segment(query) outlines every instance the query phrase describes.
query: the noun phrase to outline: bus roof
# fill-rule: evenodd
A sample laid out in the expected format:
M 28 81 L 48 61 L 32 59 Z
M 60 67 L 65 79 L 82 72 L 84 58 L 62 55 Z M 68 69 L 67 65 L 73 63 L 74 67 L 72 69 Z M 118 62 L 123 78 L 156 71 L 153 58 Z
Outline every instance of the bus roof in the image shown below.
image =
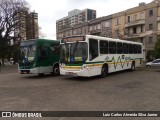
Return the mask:
M 102 40 L 112 41 L 121 42 L 135 44 L 141 44 L 142 46 L 142 43 L 130 41 L 118 39 L 111 38 L 98 36 L 92 35 L 86 35 L 86 37 L 95 39 Z
M 46 41 L 44 40 L 49 41 L 60 42 L 60 40 L 56 40 L 48 39 L 43 39 L 40 38 L 36 39 L 30 39 L 23 41 L 20 42 L 34 41 Z
M 60 44 L 60 41 L 58 40 L 44 39 L 28 39 L 30 40 L 21 41 L 20 46 L 25 46 L 37 44 L 42 43 L 40 44 L 49 43 Z
M 82 37 L 87 36 L 85 37 L 99 40 L 103 40 L 112 41 L 121 42 L 133 44 L 137 44 L 142 45 L 142 43 L 130 41 L 118 39 L 111 38 L 98 36 L 92 35 L 75 35 L 73 36 L 63 37 L 62 39 L 76 37 Z M 73 42 L 75 42 L 74 40 Z M 71 41 L 70 40 L 70 42 L 71 42 Z

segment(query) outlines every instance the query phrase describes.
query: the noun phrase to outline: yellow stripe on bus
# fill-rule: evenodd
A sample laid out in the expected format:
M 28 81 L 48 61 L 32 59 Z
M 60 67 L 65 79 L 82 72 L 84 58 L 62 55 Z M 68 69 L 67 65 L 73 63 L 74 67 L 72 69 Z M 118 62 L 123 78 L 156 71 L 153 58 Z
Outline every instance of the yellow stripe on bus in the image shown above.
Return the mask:
M 75 70 L 80 70 L 82 66 L 64 66 L 63 69 L 68 70 L 66 69 Z M 132 62 L 134 60 L 128 60 L 130 61 L 120 62 L 107 62 L 107 64 L 120 64 Z M 100 67 L 105 63 L 98 64 L 100 63 L 96 64 L 87 64 L 87 67 Z M 135 60 L 135 62 L 140 62 L 140 60 Z

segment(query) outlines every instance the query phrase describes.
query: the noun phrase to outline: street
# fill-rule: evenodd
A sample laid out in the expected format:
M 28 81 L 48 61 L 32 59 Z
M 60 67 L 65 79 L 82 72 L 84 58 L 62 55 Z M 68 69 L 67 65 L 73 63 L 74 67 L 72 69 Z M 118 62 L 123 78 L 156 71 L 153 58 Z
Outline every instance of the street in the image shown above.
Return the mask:
M 79 77 L 61 76 L 45 75 L 41 77 L 31 74 L 18 74 L 16 67 L 9 70 L 1 73 L 0 76 L 0 93 L 1 97 L 0 102 L 0 110 L 3 111 L 148 111 L 160 111 L 160 72 L 151 71 L 143 70 L 137 70 L 133 72 L 127 71 L 119 72 L 110 74 L 105 78 L 96 77 L 88 78 Z

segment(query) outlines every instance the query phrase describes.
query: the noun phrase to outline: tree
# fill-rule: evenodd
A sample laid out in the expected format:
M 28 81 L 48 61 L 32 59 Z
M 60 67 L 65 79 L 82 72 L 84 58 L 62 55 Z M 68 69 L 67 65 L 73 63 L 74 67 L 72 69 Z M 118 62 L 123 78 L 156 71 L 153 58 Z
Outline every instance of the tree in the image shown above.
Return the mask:
M 42 32 L 42 29 L 43 28 L 39 27 L 39 38 L 45 38 L 46 36 L 47 35 Z
M 21 23 L 24 23 L 20 20 L 25 18 L 22 18 L 26 16 L 20 16 L 20 15 L 24 9 L 29 8 L 28 3 L 24 0 L 1 0 L 0 3 L 0 58 L 2 58 L 2 62 L 4 63 L 5 53 L 8 49 L 8 48 L 10 45 L 11 36 L 13 36 L 13 33 L 14 35 L 16 30 L 19 31 L 22 29 L 24 30 L 24 25 Z
M 160 58 L 160 39 L 159 37 L 155 45 L 154 50 L 155 58 Z
M 148 50 L 147 53 L 146 58 L 148 62 L 153 61 L 155 57 L 155 50 Z

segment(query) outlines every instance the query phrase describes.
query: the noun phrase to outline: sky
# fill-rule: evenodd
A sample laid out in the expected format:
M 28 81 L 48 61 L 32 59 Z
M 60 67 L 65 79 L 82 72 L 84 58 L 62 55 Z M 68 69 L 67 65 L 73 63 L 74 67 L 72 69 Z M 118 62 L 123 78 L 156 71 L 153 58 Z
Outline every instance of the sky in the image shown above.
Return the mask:
M 150 2 L 154 0 L 26 0 L 29 4 L 31 8 L 31 11 L 36 11 L 34 12 L 38 13 L 38 21 L 39 25 L 42 29 L 41 30 L 46 36 L 46 38 L 52 39 L 56 39 L 56 20 L 60 19 L 67 16 L 69 11 L 71 11 L 75 9 L 83 10 L 87 8 L 96 10 L 97 14 L 97 17 L 100 17 L 109 15 L 126 10 L 134 7 L 138 6 L 140 2 L 150 3 Z

